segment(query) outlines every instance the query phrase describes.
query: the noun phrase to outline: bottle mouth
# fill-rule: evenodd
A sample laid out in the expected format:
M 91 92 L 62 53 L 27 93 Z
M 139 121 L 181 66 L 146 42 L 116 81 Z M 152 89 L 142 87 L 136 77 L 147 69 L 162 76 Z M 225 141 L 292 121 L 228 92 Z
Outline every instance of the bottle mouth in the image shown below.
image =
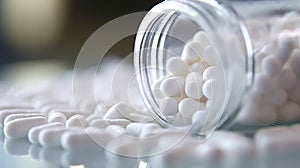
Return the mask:
M 155 6 L 145 17 L 140 25 L 136 38 L 135 44 L 134 63 L 136 71 L 138 71 L 138 79 L 139 85 L 145 104 L 152 113 L 156 116 L 155 120 L 162 126 L 189 129 L 194 134 L 208 136 L 217 128 L 224 127 L 232 123 L 231 121 L 237 114 L 246 89 L 252 85 L 253 77 L 253 68 L 252 45 L 247 30 L 239 17 L 229 5 L 222 2 L 211 0 L 167 0 Z M 197 74 L 201 74 L 202 80 L 206 69 L 210 77 L 202 81 L 202 85 L 196 85 L 200 88 L 193 89 L 187 93 L 191 82 L 187 80 L 187 76 L 191 76 L 190 73 Z M 189 70 L 186 74 L 182 75 L 182 67 L 176 64 L 167 63 L 172 59 L 175 60 L 179 58 L 188 65 Z M 204 92 L 202 97 L 194 92 L 200 91 Z M 213 67 L 218 73 L 207 70 Z M 187 111 L 192 111 L 191 109 L 197 110 L 192 115 Z M 181 89 L 176 95 L 173 91 L 179 88 Z M 200 44 L 202 47 L 195 47 L 194 43 Z M 194 100 L 199 102 L 197 107 L 196 107 Z M 205 108 L 198 108 L 204 104 Z M 195 54 L 199 57 L 190 57 Z M 175 81 L 172 87 L 172 82 L 165 81 Z M 185 112 L 189 113 L 187 118 Z M 179 81 L 184 81 L 183 84 Z

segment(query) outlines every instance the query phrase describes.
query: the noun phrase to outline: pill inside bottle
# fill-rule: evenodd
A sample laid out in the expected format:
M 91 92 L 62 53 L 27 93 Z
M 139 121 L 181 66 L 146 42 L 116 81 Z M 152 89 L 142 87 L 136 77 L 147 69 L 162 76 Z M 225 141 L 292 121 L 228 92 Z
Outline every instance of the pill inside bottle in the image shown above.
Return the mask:
M 134 61 L 135 67 L 138 72 L 139 87 L 143 95 L 144 102 L 148 109 L 157 116 L 156 121 L 165 127 L 189 128 L 192 134 L 208 137 L 215 129 L 255 129 L 272 125 L 292 123 L 300 121 L 300 5 L 297 0 L 285 1 L 273 0 L 246 1 L 190 0 L 167 0 L 153 7 L 144 18 L 141 24 L 136 37 Z

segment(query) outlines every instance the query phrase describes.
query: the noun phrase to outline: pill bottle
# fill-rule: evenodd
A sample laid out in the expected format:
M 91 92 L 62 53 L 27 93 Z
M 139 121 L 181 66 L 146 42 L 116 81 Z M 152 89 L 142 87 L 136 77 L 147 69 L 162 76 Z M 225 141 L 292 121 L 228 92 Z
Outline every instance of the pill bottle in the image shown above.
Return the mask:
M 262 127 L 284 124 L 295 123 L 300 119 L 300 27 L 300 5 L 299 0 L 174 0 L 166 0 L 153 7 L 144 18 L 140 25 L 136 38 L 135 45 L 134 65 L 138 75 L 139 86 L 146 106 L 154 115 L 157 122 L 166 127 L 183 128 L 189 128 L 192 134 L 207 137 L 216 129 L 255 130 Z

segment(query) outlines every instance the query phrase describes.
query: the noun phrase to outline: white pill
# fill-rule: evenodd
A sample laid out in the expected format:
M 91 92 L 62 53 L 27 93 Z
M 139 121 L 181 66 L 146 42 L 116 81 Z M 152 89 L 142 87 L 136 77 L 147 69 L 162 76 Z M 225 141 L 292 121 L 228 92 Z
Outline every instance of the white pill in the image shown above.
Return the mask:
M 144 138 L 146 139 L 160 134 L 163 130 L 165 128 L 163 128 L 159 125 L 155 123 L 150 123 L 152 124 L 147 124 L 147 126 L 144 126 L 142 132 L 140 132 L 140 136 L 139 137 L 143 139 Z M 149 139 L 152 140 L 153 140 L 153 139 Z M 153 138 L 155 139 L 157 138 Z
M 200 31 L 198 32 L 194 35 L 193 40 L 200 43 L 203 47 L 205 47 L 209 45 L 210 45 L 210 41 L 208 39 L 207 35 L 204 31 Z
M 268 94 L 265 98 L 265 101 L 277 107 L 281 106 L 286 103 L 287 99 L 288 96 L 286 91 L 282 89 L 278 89 L 280 88 L 276 89 L 272 92 Z
M 55 122 L 65 123 L 67 119 L 65 115 L 63 113 L 53 112 L 55 113 L 50 113 L 48 118 L 48 122 L 50 123 Z
M 254 80 L 254 90 L 262 93 L 267 93 L 267 94 L 273 91 L 277 88 L 276 85 L 276 84 L 275 80 L 268 75 L 260 73 L 258 74 L 256 74 Z
M 167 73 L 169 73 L 175 76 L 183 76 L 183 77 L 187 75 L 188 74 L 190 70 L 188 69 L 190 69 L 188 64 L 180 58 L 178 57 L 172 57 L 167 60 L 166 65 Z
M 32 113 L 36 113 L 40 114 L 39 111 L 31 109 L 9 109 L 7 110 L 1 110 L 0 115 L 0 126 L 3 126 L 4 125 L 4 121 L 6 117 L 12 114 L 17 114 Z
M 74 129 L 76 128 L 68 128 L 57 126 L 59 127 L 55 127 L 45 128 L 40 131 L 38 138 L 39 144 L 43 146 L 44 147 L 59 147 L 62 135 L 66 132 L 78 132 L 82 130 L 80 128 Z
M 192 118 L 193 114 L 197 111 L 201 110 L 205 110 L 205 104 L 201 102 L 199 102 L 193 99 L 189 98 L 184 98 L 186 99 L 181 100 L 178 106 L 179 113 L 185 118 Z
M 220 147 L 225 158 L 236 157 L 234 158 L 238 157 L 249 158 L 249 156 L 253 155 L 255 150 L 255 147 L 253 143 L 250 139 L 243 135 L 238 133 L 234 133 L 225 131 L 219 131 L 214 133 L 213 133 L 209 140 L 207 140 L 211 142 L 214 141 L 215 145 Z
M 67 119 L 74 115 L 78 114 L 76 110 L 77 109 L 61 109 L 57 110 L 59 109 L 55 109 L 48 112 L 49 116 L 51 113 L 61 113 L 65 115 Z
M 103 147 L 105 147 L 107 143 L 113 139 L 112 135 L 109 133 L 102 130 L 97 129 L 90 127 L 88 128 L 87 128 L 83 131 L 73 132 L 75 131 L 70 131 L 64 133 L 61 138 L 61 146 L 65 149 L 95 149 Z
M 110 125 L 118 125 L 124 127 L 125 127 L 132 122 L 126 119 L 109 119 L 111 120 L 105 119 L 97 119 L 92 121 L 91 122 L 89 126 L 91 127 L 95 127 L 100 129 L 104 129 Z
M 236 157 L 243 158 L 247 158 L 247 160 L 250 156 L 254 156 L 255 151 L 255 147 L 253 141 L 244 136 L 241 135 L 237 135 L 231 138 L 230 139 L 227 135 L 224 141 L 221 141 L 221 143 L 220 147 L 222 150 L 225 156 L 225 158 L 238 158 Z
M 203 96 L 202 89 L 203 81 L 201 73 L 197 72 L 192 72 L 187 75 L 185 85 L 185 92 L 188 97 L 195 99 L 199 99 Z
M 103 119 L 126 119 L 133 110 L 128 104 L 120 102 L 121 103 L 118 103 L 111 107 L 106 113 L 103 117 Z
M 255 135 L 255 140 L 260 139 L 266 136 L 276 135 L 277 133 L 277 136 L 279 132 L 287 132 L 289 130 L 288 127 L 282 126 L 276 126 L 278 127 L 263 128 L 257 131 Z
M 207 64 L 211 66 L 214 65 L 221 65 L 220 62 L 218 55 L 218 54 L 215 49 L 216 48 L 214 48 L 211 46 L 206 46 L 203 51 L 203 55 L 202 55 L 204 60 Z
M 17 119 L 9 122 L 4 128 L 4 133 L 7 137 L 12 138 L 20 138 L 27 137 L 27 135 L 30 129 L 37 126 L 46 124 L 47 123 L 47 119 L 44 117 L 39 116 L 37 117 L 32 117 L 21 119 Z
M 264 105 L 260 106 L 257 104 L 252 104 L 250 103 L 243 107 L 243 108 L 239 113 L 237 118 L 240 123 L 250 125 L 262 125 L 274 123 L 277 119 L 278 115 L 277 115 L 275 107 L 274 107 L 270 105 Z
M 114 138 L 120 137 L 125 134 L 126 131 L 124 130 L 126 129 L 121 126 L 117 125 L 109 125 L 104 131 L 110 134 L 114 137 L 116 137 Z
M 187 43 L 184 48 L 182 54 L 181 58 L 188 64 L 193 64 L 193 63 L 198 61 L 200 59 L 200 55 L 202 55 L 203 49 L 203 48 L 199 42 L 191 41 Z
M 126 128 L 126 134 L 133 135 L 131 136 L 139 137 L 140 133 L 142 132 L 143 128 L 146 124 L 147 123 L 133 123 L 129 124 Z
M 190 70 L 193 72 L 198 72 L 202 74 L 206 68 L 207 67 L 203 64 L 205 63 L 200 62 L 196 62 L 194 63 L 190 66 Z
M 288 122 L 294 121 L 298 119 L 299 119 L 300 115 L 300 109 L 299 104 L 298 104 L 290 101 L 286 103 L 283 106 L 279 107 L 278 112 L 278 119 L 279 121 Z
M 297 103 L 300 103 L 300 83 L 298 82 L 297 82 L 296 86 L 295 86 L 288 91 L 288 99 Z M 298 81 L 300 80 L 296 80 Z
M 164 98 L 165 96 L 161 91 L 160 86 L 161 88 L 161 83 L 163 82 L 165 78 L 163 78 L 156 80 L 152 85 L 151 90 L 152 88 L 152 92 L 156 98 Z
M 28 133 L 28 139 L 31 143 L 36 144 L 39 142 L 39 135 L 42 130 L 48 128 L 57 127 L 61 127 L 65 126 L 61 123 L 58 122 L 54 123 L 50 123 L 46 124 L 31 128 Z
M 299 143 L 300 137 L 297 131 L 290 129 L 286 127 L 272 127 L 274 128 L 269 128 L 260 130 L 256 133 L 255 138 L 255 143 L 259 153 L 264 154 L 279 153 L 277 152 L 283 153 L 292 151 L 300 148 L 300 144 Z
M 183 77 L 172 77 L 165 79 L 161 84 L 161 90 L 165 96 L 170 97 L 182 97 L 184 96 L 184 92 L 185 78 Z
M 87 120 L 86 120 L 84 116 L 80 115 L 74 115 L 68 119 L 65 124 L 67 128 L 70 127 L 80 127 L 84 128 L 88 126 L 89 124 Z
M 170 116 L 175 115 L 178 111 L 178 103 L 179 103 L 177 99 L 173 98 L 170 98 L 168 97 L 166 98 L 161 101 L 160 108 L 162 114 Z
M 284 36 L 281 36 L 278 40 L 277 48 L 276 53 L 276 57 L 280 59 L 283 65 L 288 59 L 289 59 L 290 55 L 292 52 L 294 48 L 294 43 L 292 39 L 288 37 Z
M 109 123 L 109 119 L 97 119 L 93 120 L 90 122 L 89 127 L 93 127 L 101 129 L 104 129 L 110 125 Z
M 206 81 L 205 81 L 202 87 L 202 91 L 204 96 L 208 99 L 212 99 L 214 95 L 217 95 L 217 93 L 215 93 L 217 88 L 216 87 L 216 81 L 215 79 L 211 79 Z
M 285 90 L 287 90 L 295 86 L 296 84 L 297 78 L 294 72 L 289 69 L 283 69 L 280 74 L 277 80 L 279 87 L 280 87 Z
M 277 58 L 273 56 L 268 56 L 263 59 L 261 65 L 262 63 L 262 69 L 264 73 L 265 71 L 265 73 L 270 75 L 271 76 L 275 77 L 279 75 L 282 69 L 282 65 L 281 61 Z
M 288 60 L 288 64 L 287 66 L 295 73 L 298 78 L 300 78 L 300 67 L 299 69 L 300 61 L 300 49 L 296 49 L 298 50 L 294 50 L 291 55 L 290 59 Z
M 19 113 L 21 114 L 12 114 L 6 117 L 4 121 L 4 126 L 9 122 L 14 120 L 17 119 L 32 117 L 38 116 L 42 116 L 46 117 L 42 114 L 36 113 L 23 113 L 25 114 Z
M 290 30 L 286 29 L 288 30 L 284 30 L 280 33 L 279 38 L 288 38 L 292 39 L 294 43 L 294 47 L 297 47 L 298 45 L 298 40 L 299 32 L 298 34 L 297 30 Z
M 220 78 L 220 75 L 222 75 L 222 71 L 218 68 L 215 66 L 211 66 L 207 68 L 206 68 L 203 73 L 203 80 L 206 81 L 212 79 L 216 79 Z
M 206 142 L 204 143 L 198 144 L 195 148 L 194 155 L 201 160 L 201 162 L 213 164 L 213 163 L 217 163 L 222 157 L 223 156 L 223 152 L 221 150 L 218 146 L 212 143 Z
M 87 117 L 86 120 L 90 122 L 94 120 L 101 119 L 103 119 L 103 114 L 98 112 L 95 112 L 95 113 Z

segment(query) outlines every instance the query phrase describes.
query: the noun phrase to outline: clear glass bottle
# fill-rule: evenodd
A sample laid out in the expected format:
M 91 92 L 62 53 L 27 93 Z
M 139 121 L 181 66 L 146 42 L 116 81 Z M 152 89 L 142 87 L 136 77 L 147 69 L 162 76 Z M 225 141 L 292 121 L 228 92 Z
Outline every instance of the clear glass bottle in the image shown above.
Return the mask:
M 139 86 L 143 96 L 145 104 L 155 114 L 157 122 L 164 126 L 180 128 L 191 128 L 191 133 L 203 136 L 208 136 L 216 129 L 230 128 L 235 129 L 251 129 L 285 123 L 291 123 L 299 121 L 300 117 L 300 53 L 300 3 L 296 0 L 230 0 L 226 1 L 218 0 L 166 0 L 152 8 L 142 21 L 136 37 L 134 63 L 138 74 Z

